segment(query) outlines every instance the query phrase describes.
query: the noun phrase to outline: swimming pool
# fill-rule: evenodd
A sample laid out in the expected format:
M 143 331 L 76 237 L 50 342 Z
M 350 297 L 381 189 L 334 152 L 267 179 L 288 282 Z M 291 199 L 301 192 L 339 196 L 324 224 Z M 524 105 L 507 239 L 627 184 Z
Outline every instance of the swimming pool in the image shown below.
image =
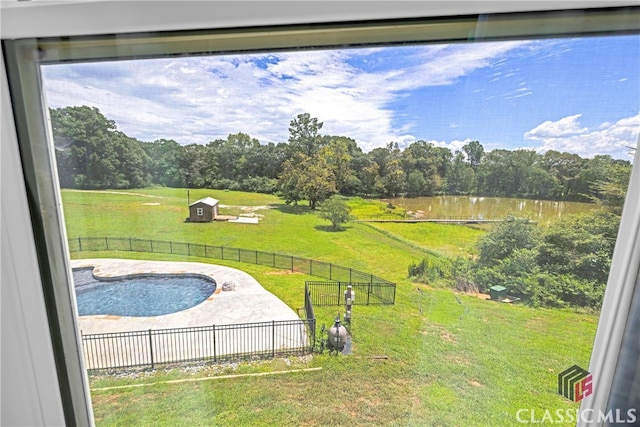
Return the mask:
M 188 309 L 201 303 L 211 296 L 216 288 L 216 282 L 211 278 L 199 275 L 187 274 L 163 275 L 154 274 L 148 275 L 135 275 L 115 279 L 111 278 L 107 280 L 94 278 L 92 268 L 73 269 L 73 275 L 79 314 L 80 316 L 95 315 L 110 315 L 136 317 L 149 317 L 173 313 Z

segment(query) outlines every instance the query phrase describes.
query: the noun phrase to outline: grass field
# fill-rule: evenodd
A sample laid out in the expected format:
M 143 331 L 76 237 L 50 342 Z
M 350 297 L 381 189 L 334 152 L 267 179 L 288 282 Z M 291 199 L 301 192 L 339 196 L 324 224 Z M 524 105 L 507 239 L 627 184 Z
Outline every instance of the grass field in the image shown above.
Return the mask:
M 97 425 L 195 425 L 266 425 L 325 426 L 329 425 L 476 426 L 517 425 L 516 410 L 533 409 L 538 413 L 578 407 L 557 394 L 557 374 L 573 364 L 587 367 L 598 316 L 566 310 L 549 310 L 497 303 L 412 283 L 407 278 L 407 265 L 430 255 L 467 255 L 483 232 L 469 227 L 437 224 L 348 224 L 343 231 L 330 232 L 327 223 L 302 206 L 296 209 L 285 205 L 275 196 L 235 192 L 190 190 L 190 201 L 209 195 L 221 201 L 221 213 L 248 212 L 240 207 L 252 206 L 261 219 L 259 225 L 226 223 L 190 224 L 184 221 L 187 215 L 187 191 L 179 189 L 143 189 L 131 193 L 62 191 L 68 237 L 129 237 L 222 245 L 276 252 L 327 261 L 365 271 L 398 283 L 395 306 L 355 307 L 353 315 L 353 356 L 318 354 L 311 357 L 230 365 L 167 369 L 117 376 L 96 375 L 89 377 Z M 286 274 L 266 267 L 225 261 L 219 263 L 242 269 L 253 275 L 268 289 L 296 310 L 303 305 L 304 274 Z M 74 257 L 131 257 L 206 262 L 211 260 L 155 254 L 102 252 L 73 253 Z M 338 308 L 317 308 L 319 323 L 331 324 Z M 355 200 L 354 211 L 385 209 L 374 202 Z M 260 376 L 220 377 L 229 374 L 282 373 Z M 140 387 L 120 389 L 97 389 L 132 384 Z M 165 382 L 189 379 L 185 382 Z

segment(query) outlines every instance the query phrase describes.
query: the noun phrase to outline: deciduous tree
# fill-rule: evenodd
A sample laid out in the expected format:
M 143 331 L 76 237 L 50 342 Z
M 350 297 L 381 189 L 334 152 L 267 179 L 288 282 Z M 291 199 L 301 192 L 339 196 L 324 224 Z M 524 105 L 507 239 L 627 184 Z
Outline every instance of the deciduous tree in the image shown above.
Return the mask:
M 333 231 L 339 229 L 341 225 L 349 221 L 351 217 L 350 213 L 350 209 L 345 202 L 340 196 L 334 195 L 329 198 L 320 204 L 319 213 L 320 217 L 331 222 Z
M 471 141 L 463 146 L 462 149 L 465 153 L 467 157 L 467 160 L 470 166 L 475 170 L 476 170 L 480 163 L 484 154 L 484 148 L 480 142 L 476 141 Z
M 290 147 L 293 152 L 299 152 L 309 157 L 314 156 L 320 149 L 324 142 L 319 132 L 323 125 L 317 118 L 311 117 L 309 113 L 297 114 L 297 117 L 290 122 L 289 131 L 289 143 Z
M 149 168 L 150 159 L 142 149 L 139 142 L 118 131 L 114 121 L 108 119 L 95 107 L 80 106 L 51 109 L 50 114 L 59 173 L 62 185 L 74 188 L 93 189 L 126 188 L 150 185 Z

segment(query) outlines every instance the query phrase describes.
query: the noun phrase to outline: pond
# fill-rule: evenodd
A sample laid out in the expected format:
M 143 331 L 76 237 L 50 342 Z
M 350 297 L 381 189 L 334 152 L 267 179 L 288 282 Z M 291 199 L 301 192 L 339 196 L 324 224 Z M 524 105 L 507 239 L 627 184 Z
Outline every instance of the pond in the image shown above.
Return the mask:
M 440 218 L 489 219 L 499 219 L 510 213 L 520 216 L 528 217 L 533 220 L 546 222 L 554 220 L 566 215 L 589 211 L 598 207 L 597 205 L 590 203 L 525 199 L 497 197 L 455 196 L 436 196 L 432 197 L 404 198 L 383 199 L 383 201 L 405 209 L 410 212 L 417 213 L 419 217 L 436 219 Z

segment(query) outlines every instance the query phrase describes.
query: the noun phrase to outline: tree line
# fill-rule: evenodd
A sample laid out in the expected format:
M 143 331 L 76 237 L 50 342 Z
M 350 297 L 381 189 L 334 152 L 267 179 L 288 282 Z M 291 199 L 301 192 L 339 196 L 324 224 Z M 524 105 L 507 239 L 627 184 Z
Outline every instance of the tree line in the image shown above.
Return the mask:
M 408 267 L 409 276 L 418 282 L 441 283 L 456 290 L 489 293 L 491 287 L 498 285 L 506 288 L 509 296 L 519 297 L 525 304 L 537 307 L 582 307 L 599 310 L 602 304 L 618 230 L 620 218 L 612 209 L 602 208 L 583 213 L 566 216 L 544 228 L 526 219 L 509 216 L 492 227 L 490 231 L 478 241 L 476 256 L 469 258 L 452 258 L 424 259 L 419 263 L 413 263 Z
M 95 107 L 81 106 L 51 109 L 50 114 L 61 186 L 65 188 L 88 189 L 126 189 L 153 186 L 224 189 L 279 194 L 290 204 L 306 200 L 312 208 L 334 194 L 349 196 L 379 197 L 451 195 L 470 195 L 531 198 L 576 201 L 600 201 L 610 204 L 621 204 L 631 169 L 630 162 L 601 155 L 588 159 L 575 154 L 550 150 L 543 154 L 527 149 L 486 151 L 479 141 L 471 141 L 455 152 L 425 141 L 417 141 L 402 149 L 393 142 L 365 153 L 351 137 L 320 134 L 324 123 L 306 113 L 299 114 L 289 123 L 289 139 L 285 142 L 262 144 L 248 134 L 240 132 L 203 144 L 182 145 L 172 139 L 161 139 L 151 142 L 140 141 L 121 132 L 114 121 L 107 118 Z

